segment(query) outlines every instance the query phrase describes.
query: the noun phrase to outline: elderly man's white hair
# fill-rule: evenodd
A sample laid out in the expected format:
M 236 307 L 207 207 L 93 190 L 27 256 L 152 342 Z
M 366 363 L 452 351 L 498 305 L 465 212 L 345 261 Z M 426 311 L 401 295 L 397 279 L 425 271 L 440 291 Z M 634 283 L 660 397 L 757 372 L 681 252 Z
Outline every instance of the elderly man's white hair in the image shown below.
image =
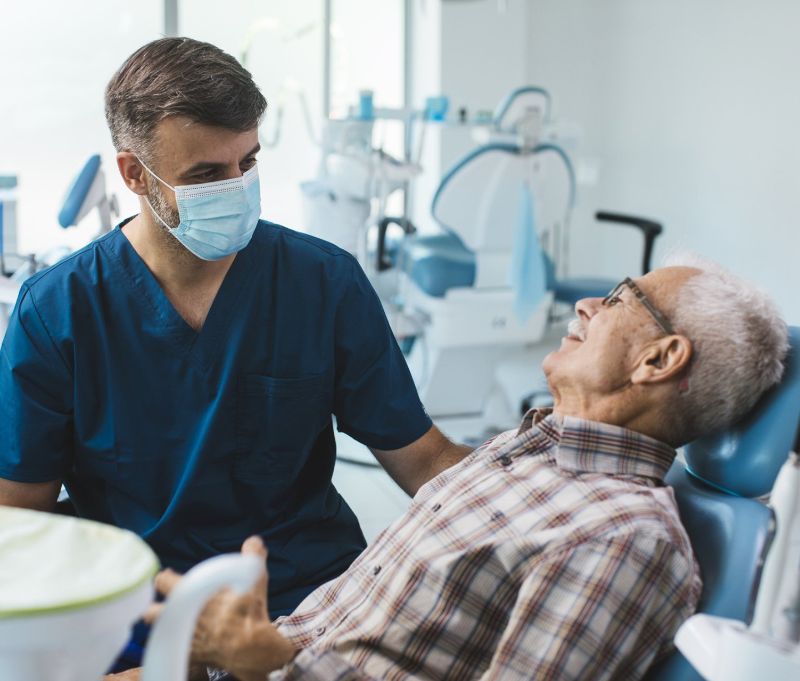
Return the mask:
M 692 253 L 675 253 L 666 258 L 664 265 L 691 267 L 702 271 L 687 280 L 674 300 L 669 315 L 676 332 L 685 335 L 692 342 L 693 354 L 687 377 L 688 389 L 681 392 L 678 417 L 675 421 L 678 439 L 684 442 L 731 425 L 745 415 L 767 389 L 779 382 L 783 372 L 783 361 L 788 349 L 788 329 L 774 303 L 766 293 L 715 263 Z

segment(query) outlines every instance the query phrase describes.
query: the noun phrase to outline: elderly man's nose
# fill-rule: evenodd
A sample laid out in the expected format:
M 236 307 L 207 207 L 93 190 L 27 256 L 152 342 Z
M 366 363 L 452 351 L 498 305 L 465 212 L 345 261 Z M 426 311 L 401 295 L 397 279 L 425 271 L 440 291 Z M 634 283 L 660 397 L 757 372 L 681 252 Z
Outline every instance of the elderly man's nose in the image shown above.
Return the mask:
M 592 318 L 599 310 L 602 304 L 602 298 L 584 298 L 575 303 L 575 311 L 578 318 L 586 321 Z

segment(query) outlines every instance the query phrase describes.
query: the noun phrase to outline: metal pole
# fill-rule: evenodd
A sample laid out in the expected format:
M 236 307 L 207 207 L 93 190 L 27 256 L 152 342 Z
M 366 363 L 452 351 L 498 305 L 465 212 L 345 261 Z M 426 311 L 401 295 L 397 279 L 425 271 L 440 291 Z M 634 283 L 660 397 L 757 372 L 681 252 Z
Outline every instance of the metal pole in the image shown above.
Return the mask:
M 331 98 L 331 31 L 332 9 L 332 0 L 323 0 L 323 103 L 323 122 L 327 120 L 330 114 Z
M 171 37 L 178 36 L 178 0 L 164 0 L 164 33 L 165 37 Z
M 413 0 L 404 0 L 404 37 L 403 74 L 404 84 L 403 107 L 408 112 L 412 111 L 413 106 L 412 53 L 412 22 Z M 405 160 L 413 160 L 413 114 L 409 114 L 404 119 L 404 143 Z M 408 219 L 411 206 L 411 182 L 407 180 L 403 195 L 403 215 Z

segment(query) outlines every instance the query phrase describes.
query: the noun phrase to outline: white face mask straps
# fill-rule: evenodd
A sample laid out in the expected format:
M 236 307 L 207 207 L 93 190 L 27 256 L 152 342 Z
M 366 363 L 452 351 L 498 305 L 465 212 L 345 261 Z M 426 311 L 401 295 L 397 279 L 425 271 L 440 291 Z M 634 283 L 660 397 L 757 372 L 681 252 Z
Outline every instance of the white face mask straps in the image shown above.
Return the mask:
M 151 170 L 141 159 L 139 156 L 136 157 L 139 162 L 145 169 L 149 173 L 156 179 L 163 184 L 168 187 L 174 192 L 176 188 L 167 183 Z

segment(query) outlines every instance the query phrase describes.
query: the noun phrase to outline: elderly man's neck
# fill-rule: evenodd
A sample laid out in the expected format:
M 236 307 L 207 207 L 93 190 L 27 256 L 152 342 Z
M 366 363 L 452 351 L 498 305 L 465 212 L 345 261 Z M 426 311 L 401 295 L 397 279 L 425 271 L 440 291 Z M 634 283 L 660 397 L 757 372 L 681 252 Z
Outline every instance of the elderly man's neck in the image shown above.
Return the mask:
M 622 427 L 645 435 L 675 447 L 667 414 L 668 402 L 665 395 L 662 401 L 652 395 L 645 395 L 638 391 L 631 390 L 620 394 L 614 394 L 604 397 L 584 398 L 578 395 L 554 395 L 554 413 Z

